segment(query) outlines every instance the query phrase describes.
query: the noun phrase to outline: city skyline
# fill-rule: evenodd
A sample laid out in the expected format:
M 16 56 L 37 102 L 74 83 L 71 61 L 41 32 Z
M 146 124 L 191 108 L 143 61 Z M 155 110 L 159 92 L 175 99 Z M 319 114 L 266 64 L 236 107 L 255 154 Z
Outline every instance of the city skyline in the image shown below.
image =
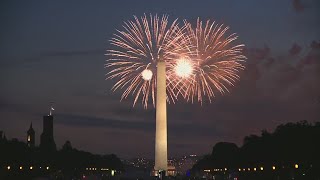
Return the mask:
M 314 0 L 298 1 L 285 1 L 279 2 L 274 0 L 265 2 L 216 2 L 206 1 L 199 4 L 188 0 L 182 5 L 177 2 L 165 1 L 161 3 L 142 1 L 129 6 L 121 5 L 126 1 L 114 2 L 101 2 L 97 4 L 80 1 L 76 4 L 68 2 L 45 2 L 32 3 L 1 2 L 1 16 L 0 21 L 4 27 L 1 31 L 0 56 L 0 80 L 1 84 L 0 95 L 0 130 L 4 131 L 8 139 L 15 138 L 26 141 L 26 133 L 31 122 L 36 133 L 36 146 L 40 141 L 39 137 L 42 127 L 42 116 L 47 112 L 49 102 L 55 101 L 54 138 L 59 149 L 69 139 L 75 148 L 101 154 L 116 153 L 120 158 L 137 157 L 154 157 L 155 108 L 144 110 L 142 106 L 132 107 L 132 98 L 119 102 L 120 93 L 110 91 L 112 83 L 104 80 L 106 71 L 103 67 L 106 59 L 105 55 L 109 39 L 126 19 L 131 19 L 133 15 L 141 16 L 145 13 L 168 13 L 170 18 L 189 19 L 194 23 L 198 16 L 229 25 L 232 31 L 237 33 L 246 47 L 247 67 L 236 87 L 231 89 L 231 93 L 224 96 L 218 95 L 212 104 L 199 105 L 179 102 L 175 105 L 168 104 L 168 157 L 186 154 L 206 154 L 216 142 L 224 141 L 233 142 L 240 146 L 245 135 L 252 134 L 259 134 L 262 129 L 273 130 L 278 124 L 306 120 L 313 122 L 319 120 L 320 87 L 318 82 L 320 49 L 320 28 L 319 21 L 320 3 Z

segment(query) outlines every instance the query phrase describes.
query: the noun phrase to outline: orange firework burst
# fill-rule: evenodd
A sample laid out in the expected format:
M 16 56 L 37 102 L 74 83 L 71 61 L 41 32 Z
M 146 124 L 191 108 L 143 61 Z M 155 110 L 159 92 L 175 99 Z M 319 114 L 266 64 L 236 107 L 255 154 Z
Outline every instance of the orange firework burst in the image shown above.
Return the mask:
M 189 63 L 193 66 L 194 69 L 191 76 L 186 80 L 182 81 L 178 81 L 179 85 L 178 86 L 182 94 L 187 100 L 192 102 L 196 99 L 198 102 L 202 103 L 204 96 L 211 102 L 217 91 L 223 94 L 229 92 L 228 88 L 234 85 L 234 82 L 239 79 L 238 71 L 245 69 L 243 64 L 246 58 L 242 53 L 244 45 L 243 44 L 237 45 L 231 45 L 238 37 L 235 33 L 228 35 L 225 34 L 229 28 L 215 23 L 208 20 L 204 24 L 198 17 L 195 29 L 188 21 L 184 21 L 187 38 L 191 47 L 190 51 L 193 52 L 189 57 L 190 59 Z
M 113 45 L 113 49 L 108 50 L 107 54 L 110 58 L 105 66 L 114 68 L 108 73 L 108 79 L 119 78 L 119 81 L 113 86 L 113 90 L 124 89 L 121 99 L 127 98 L 130 93 L 134 96 L 134 106 L 140 97 L 145 108 L 147 108 L 149 98 L 151 98 L 154 106 L 155 104 L 156 78 L 156 65 L 158 61 L 165 61 L 167 69 L 167 100 L 175 101 L 177 94 L 174 86 L 171 82 L 172 75 L 168 75 L 172 70 L 174 60 L 183 55 L 186 54 L 187 46 L 188 45 L 184 39 L 183 30 L 178 26 L 177 19 L 170 24 L 169 23 L 167 15 L 163 15 L 161 18 L 157 15 L 148 17 L 145 15 L 139 19 L 134 15 L 134 20 L 125 22 L 123 26 L 123 30 L 117 30 L 117 34 L 110 40 L 111 45 Z

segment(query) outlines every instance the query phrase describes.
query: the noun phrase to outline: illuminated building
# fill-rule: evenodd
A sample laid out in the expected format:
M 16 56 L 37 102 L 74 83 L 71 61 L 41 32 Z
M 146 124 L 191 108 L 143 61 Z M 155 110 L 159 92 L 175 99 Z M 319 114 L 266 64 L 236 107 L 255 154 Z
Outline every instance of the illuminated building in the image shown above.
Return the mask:
M 169 165 L 168 168 L 167 172 L 167 176 L 176 176 L 177 174 L 176 168 L 173 166 Z
M 154 170 L 159 172 L 164 171 L 164 172 L 168 170 L 167 153 L 167 122 L 166 97 L 166 69 L 165 62 L 163 61 L 159 61 L 157 65 L 157 78 L 156 111 L 156 126 L 155 147 L 155 165 Z
M 27 143 L 28 147 L 32 147 L 31 148 L 35 147 L 35 132 L 33 128 L 32 129 L 32 124 L 31 122 L 29 130 L 27 132 Z

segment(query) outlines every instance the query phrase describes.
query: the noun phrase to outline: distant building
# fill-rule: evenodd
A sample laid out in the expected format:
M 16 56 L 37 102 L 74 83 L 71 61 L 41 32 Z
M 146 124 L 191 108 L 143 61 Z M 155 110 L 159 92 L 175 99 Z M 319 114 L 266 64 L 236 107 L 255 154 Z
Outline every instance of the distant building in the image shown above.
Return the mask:
M 31 122 L 29 130 L 27 132 L 27 143 L 28 147 L 32 147 L 31 148 L 35 147 L 35 132 L 33 128 L 32 127 L 32 122 Z
M 2 131 L 0 131 L 0 141 L 6 141 L 7 139 L 5 133 Z
M 167 176 L 176 176 L 177 174 L 176 168 L 174 166 L 170 165 L 169 164 L 167 172 Z
M 54 140 L 53 131 L 53 115 L 49 114 L 51 115 L 43 116 L 43 131 L 40 138 L 40 148 L 44 150 L 49 151 L 56 150 L 56 145 Z

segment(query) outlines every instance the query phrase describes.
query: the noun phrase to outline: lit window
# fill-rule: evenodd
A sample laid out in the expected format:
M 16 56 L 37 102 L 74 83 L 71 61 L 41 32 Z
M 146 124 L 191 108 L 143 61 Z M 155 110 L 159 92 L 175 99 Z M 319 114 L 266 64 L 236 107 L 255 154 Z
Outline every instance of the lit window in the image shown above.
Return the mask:
M 31 139 L 30 135 L 28 135 L 27 140 L 29 143 L 31 140 Z

